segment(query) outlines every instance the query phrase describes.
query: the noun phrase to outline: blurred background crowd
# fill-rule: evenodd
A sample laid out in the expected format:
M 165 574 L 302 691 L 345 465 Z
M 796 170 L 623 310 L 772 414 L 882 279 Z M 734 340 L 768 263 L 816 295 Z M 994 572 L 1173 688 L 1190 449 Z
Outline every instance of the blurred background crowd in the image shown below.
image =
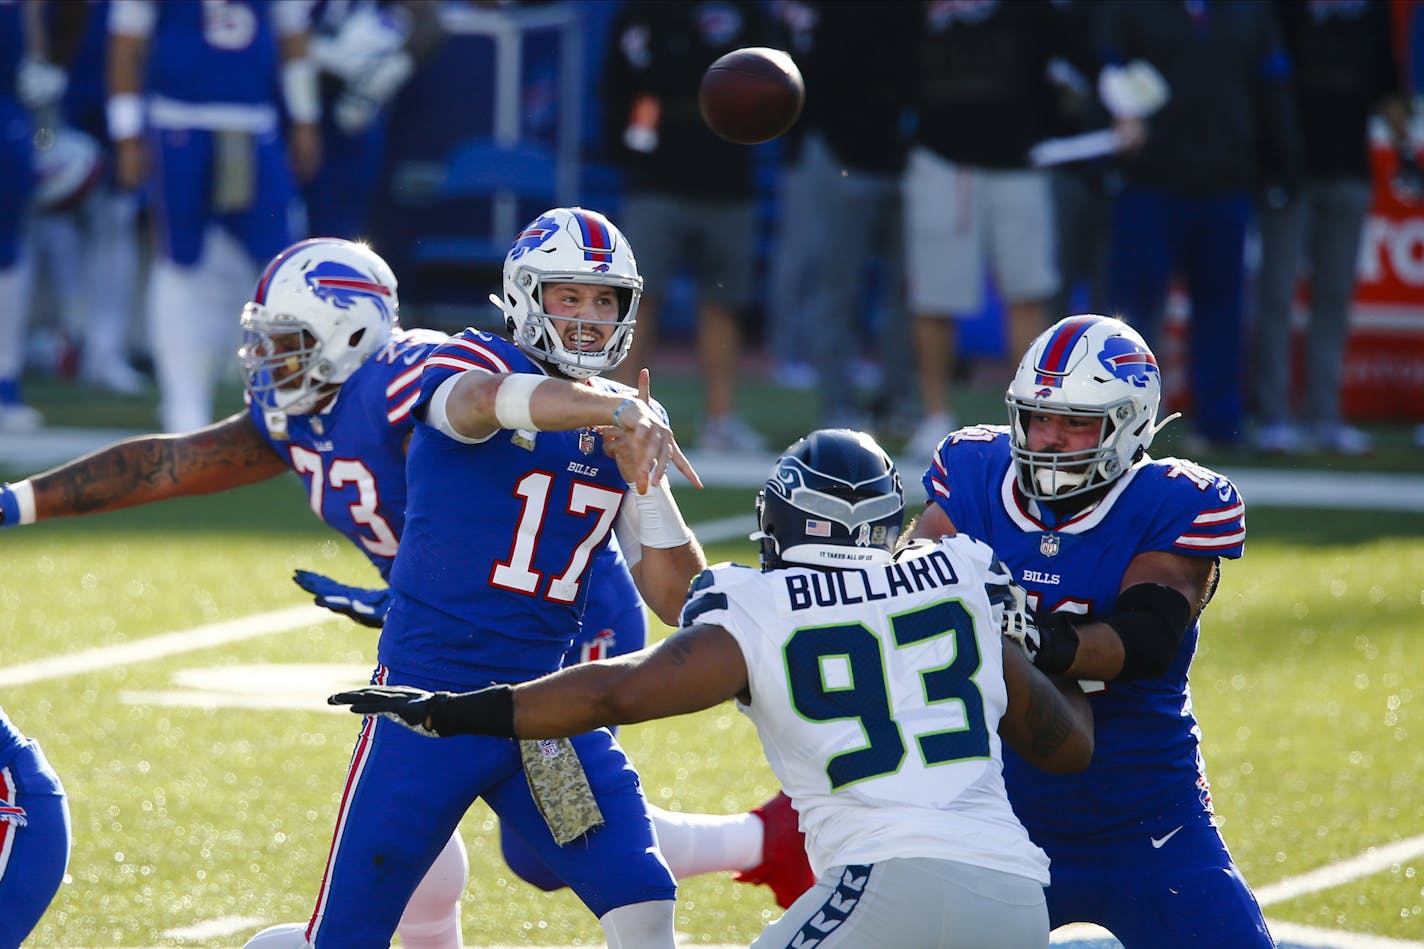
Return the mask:
M 443 0 L 0 0 L 0 436 L 43 426 L 43 407 L 25 399 L 25 374 L 57 376 L 122 398 L 158 393 L 157 428 L 185 432 L 234 409 L 213 404 L 221 382 L 235 378 L 238 317 L 269 257 L 307 235 L 368 240 L 399 275 L 405 326 L 502 328 L 486 299 L 517 229 L 548 206 L 580 204 L 606 212 L 628 234 L 647 285 L 628 371 L 678 358 L 697 367 L 702 395 L 694 445 L 719 452 L 767 448 L 737 406 L 739 380 L 752 373 L 816 393 L 822 424 L 865 428 L 922 456 L 955 424 L 955 393 L 970 385 L 1003 388 L 1027 343 L 1057 318 L 1075 310 L 1119 315 L 1139 328 L 1165 364 L 1169 406 L 1186 411 L 1198 447 L 1359 455 L 1373 449 L 1362 422 L 1424 423 L 1424 136 L 1412 105 L 1424 87 L 1424 4 L 1416 0 L 761 0 L 510 2 Z M 752 45 L 788 50 L 806 79 L 805 111 L 786 137 L 752 148 L 717 140 L 700 121 L 696 94 L 703 69 L 724 52 Z

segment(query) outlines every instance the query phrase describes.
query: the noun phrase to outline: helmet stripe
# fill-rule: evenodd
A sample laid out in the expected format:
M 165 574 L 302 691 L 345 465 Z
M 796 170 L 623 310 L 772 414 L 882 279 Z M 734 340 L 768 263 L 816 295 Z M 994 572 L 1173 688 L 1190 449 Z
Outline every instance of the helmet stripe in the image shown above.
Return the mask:
M 578 221 L 582 234 L 581 246 L 586 260 L 611 263 L 613 247 L 612 237 L 608 228 L 601 219 L 585 211 L 579 209 L 572 211 L 573 217 Z
M 391 295 L 391 289 L 378 282 L 351 278 L 331 277 L 318 277 L 312 281 L 314 285 L 339 289 L 350 289 L 387 296 Z
M 283 250 L 270 261 L 259 279 L 254 296 L 254 302 L 261 304 L 266 304 L 265 297 L 269 286 L 278 269 L 295 253 L 310 245 L 323 242 L 325 238 L 308 238 L 292 245 Z
M 1061 384 L 1061 377 L 1066 371 L 1066 363 L 1078 342 L 1096 321 L 1096 316 L 1083 316 L 1063 322 L 1045 347 L 1036 369 L 1038 373 L 1037 384 L 1057 386 Z

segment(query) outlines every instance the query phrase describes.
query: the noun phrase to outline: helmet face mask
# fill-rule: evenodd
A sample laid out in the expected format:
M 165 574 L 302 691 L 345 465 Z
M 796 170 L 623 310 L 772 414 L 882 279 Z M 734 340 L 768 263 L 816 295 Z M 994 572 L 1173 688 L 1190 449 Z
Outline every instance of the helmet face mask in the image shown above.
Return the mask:
M 871 437 L 863 433 L 840 429 L 814 431 L 785 450 L 755 501 L 759 530 L 751 536 L 761 544 L 761 566 L 764 571 L 790 565 L 841 568 L 856 568 L 890 561 L 904 523 L 904 497 L 901 479 L 890 458 Z
M 1118 319 L 1084 314 L 1063 319 L 1037 338 L 1025 355 L 1006 394 L 1018 486 L 1026 496 L 1039 500 L 1066 499 L 1109 485 L 1144 457 L 1158 428 L 1156 418 L 1161 392 L 1160 372 L 1153 354 L 1137 332 Z M 1097 441 L 1087 449 L 1069 452 L 1032 450 L 1030 434 L 1031 418 L 1036 415 L 1060 416 L 1096 421 Z
M 239 355 L 250 397 L 266 411 L 294 415 L 312 412 L 380 348 L 388 344 L 399 323 L 396 278 L 386 263 L 366 246 L 339 239 L 320 238 L 299 242 L 281 253 L 269 264 L 242 316 L 243 342 Z
M 622 362 L 630 348 L 643 286 L 630 246 L 620 231 L 600 213 L 580 208 L 557 208 L 543 213 L 522 230 L 506 258 L 503 271 L 503 297 L 489 297 L 504 313 L 513 342 L 531 356 L 552 365 L 571 378 L 584 379 L 611 370 Z M 618 296 L 618 315 L 613 320 L 551 315 L 545 303 L 546 288 L 560 283 L 612 288 Z M 566 345 L 563 331 L 571 327 L 574 340 L 590 335 L 605 337 L 601 347 L 592 351 Z

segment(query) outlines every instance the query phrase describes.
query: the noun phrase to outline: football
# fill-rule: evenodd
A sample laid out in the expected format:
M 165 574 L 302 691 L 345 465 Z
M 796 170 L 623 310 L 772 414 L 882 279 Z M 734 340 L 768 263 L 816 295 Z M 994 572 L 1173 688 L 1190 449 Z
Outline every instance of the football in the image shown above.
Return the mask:
M 752 145 L 769 141 L 786 132 L 800 116 L 804 100 L 804 83 L 799 70 L 789 55 L 783 51 L 760 47 L 749 47 L 735 50 L 720 57 L 707 68 L 701 80 L 699 90 L 699 107 L 705 123 L 715 134 L 736 144 Z

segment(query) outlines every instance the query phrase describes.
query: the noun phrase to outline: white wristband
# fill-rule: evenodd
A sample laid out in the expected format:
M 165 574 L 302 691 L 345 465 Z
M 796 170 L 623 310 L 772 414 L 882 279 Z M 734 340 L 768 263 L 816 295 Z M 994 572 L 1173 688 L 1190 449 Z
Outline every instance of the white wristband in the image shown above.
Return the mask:
M 289 118 L 295 123 L 312 123 L 320 120 L 321 110 L 318 83 L 318 68 L 314 60 L 305 56 L 283 63 L 281 75 L 283 96 Z
M 111 140 L 116 141 L 137 137 L 144 129 L 144 102 L 140 95 L 133 93 L 121 93 L 109 97 L 106 104 L 106 115 L 109 135 Z
M 506 376 L 501 382 L 496 394 L 494 409 L 496 421 L 504 429 L 519 431 L 539 431 L 532 418 L 531 402 L 534 391 L 546 381 L 546 377 L 527 373 L 517 373 Z
M 635 488 L 629 488 L 638 513 L 637 533 L 641 544 L 646 547 L 660 549 L 679 547 L 690 543 L 692 536 L 671 493 L 668 480 L 664 477 L 645 494 L 638 494 Z

